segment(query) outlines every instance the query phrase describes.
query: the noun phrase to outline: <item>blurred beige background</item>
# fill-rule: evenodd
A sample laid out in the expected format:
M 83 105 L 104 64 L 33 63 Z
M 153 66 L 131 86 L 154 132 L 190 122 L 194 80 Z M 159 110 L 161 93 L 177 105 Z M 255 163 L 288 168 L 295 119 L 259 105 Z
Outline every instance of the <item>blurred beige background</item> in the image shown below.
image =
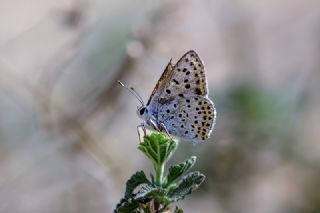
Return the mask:
M 212 138 L 206 143 L 196 146 L 182 141 L 173 163 L 193 155 L 198 155 L 197 169 L 207 175 L 206 183 L 196 192 L 178 204 L 187 212 L 244 213 L 291 213 L 320 212 L 320 131 L 319 127 L 320 113 L 319 81 L 320 73 L 320 2 L 315 0 L 259 0 L 179 0 L 153 1 L 79 0 L 67 1 L 34 0 L 24 1 L 1 0 L 0 8 L 0 212 L 17 213 L 92 213 L 111 212 L 124 193 L 126 180 L 137 170 L 152 171 L 151 165 L 137 149 L 138 139 L 135 126 L 140 122 L 135 113 L 137 100 L 116 84 L 118 79 L 136 88 L 146 100 L 171 57 L 175 63 L 187 50 L 194 49 L 200 54 L 205 63 L 211 97 L 216 104 L 218 115 L 216 129 Z

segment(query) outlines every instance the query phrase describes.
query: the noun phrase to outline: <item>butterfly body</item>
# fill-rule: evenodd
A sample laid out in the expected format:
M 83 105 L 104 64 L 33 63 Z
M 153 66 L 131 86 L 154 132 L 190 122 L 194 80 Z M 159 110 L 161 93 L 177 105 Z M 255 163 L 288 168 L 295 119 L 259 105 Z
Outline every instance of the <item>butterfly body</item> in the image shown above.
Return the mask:
M 140 107 L 137 112 L 138 116 L 143 120 L 142 126 L 153 130 L 164 131 L 174 136 L 196 143 L 206 140 L 210 135 L 215 124 L 216 112 L 213 102 L 208 97 L 208 91 L 206 78 L 203 63 L 198 55 L 195 51 L 192 50 L 188 52 L 174 65 L 170 61 L 153 91 L 146 106 Z

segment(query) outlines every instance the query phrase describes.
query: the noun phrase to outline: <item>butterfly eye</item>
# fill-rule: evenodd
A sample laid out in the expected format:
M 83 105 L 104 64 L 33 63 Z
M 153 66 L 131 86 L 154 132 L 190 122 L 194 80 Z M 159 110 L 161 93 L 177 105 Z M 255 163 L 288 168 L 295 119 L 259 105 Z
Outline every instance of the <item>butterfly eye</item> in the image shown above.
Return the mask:
M 145 111 L 146 108 L 144 106 L 140 111 L 140 115 L 143 115 Z

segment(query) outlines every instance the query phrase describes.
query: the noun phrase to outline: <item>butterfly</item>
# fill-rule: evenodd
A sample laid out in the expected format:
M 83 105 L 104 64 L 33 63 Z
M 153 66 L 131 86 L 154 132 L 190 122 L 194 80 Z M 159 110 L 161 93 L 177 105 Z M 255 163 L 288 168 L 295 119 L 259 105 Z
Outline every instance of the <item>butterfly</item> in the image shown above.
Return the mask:
M 215 125 L 216 115 L 216 110 L 213 102 L 208 97 L 208 92 L 207 81 L 203 63 L 199 56 L 194 50 L 190 50 L 181 57 L 174 66 L 171 59 L 157 83 L 146 105 L 144 103 L 140 95 L 132 88 L 128 88 L 140 101 L 143 106 L 137 107 L 137 115 L 143 120 L 142 124 L 138 126 L 143 128 L 145 133 L 145 128 L 167 133 L 168 134 L 193 143 L 197 143 L 202 142 L 209 138 Z

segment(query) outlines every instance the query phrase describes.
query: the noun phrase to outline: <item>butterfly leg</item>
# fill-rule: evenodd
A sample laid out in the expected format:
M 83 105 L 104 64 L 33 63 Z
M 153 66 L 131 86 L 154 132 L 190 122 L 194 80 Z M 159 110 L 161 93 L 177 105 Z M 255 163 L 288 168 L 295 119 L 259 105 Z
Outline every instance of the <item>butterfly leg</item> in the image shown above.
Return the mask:
M 151 119 L 149 120 L 151 125 L 149 126 L 153 127 L 151 128 L 159 132 L 161 132 L 161 131 L 157 124 L 155 120 Z
M 167 129 L 163 123 L 160 123 L 160 127 L 162 131 L 163 130 L 167 136 L 171 139 L 172 139 L 172 137 Z
M 142 144 L 140 132 L 139 131 L 140 125 L 137 126 L 137 131 L 140 144 L 141 142 Z
M 137 131 L 140 143 L 142 142 L 140 133 L 139 129 L 141 128 L 142 129 L 144 134 L 143 137 L 146 136 L 146 128 L 144 123 L 141 123 L 141 124 L 137 126 Z
M 171 136 L 167 129 L 163 123 L 158 124 L 152 119 L 150 119 L 150 122 L 154 130 L 158 131 L 159 132 L 163 132 L 163 130 L 167 137 L 168 136 L 171 140 L 172 138 Z
M 160 128 L 162 131 L 163 129 L 165 133 L 169 136 L 170 135 L 167 129 L 163 123 L 160 123 Z

